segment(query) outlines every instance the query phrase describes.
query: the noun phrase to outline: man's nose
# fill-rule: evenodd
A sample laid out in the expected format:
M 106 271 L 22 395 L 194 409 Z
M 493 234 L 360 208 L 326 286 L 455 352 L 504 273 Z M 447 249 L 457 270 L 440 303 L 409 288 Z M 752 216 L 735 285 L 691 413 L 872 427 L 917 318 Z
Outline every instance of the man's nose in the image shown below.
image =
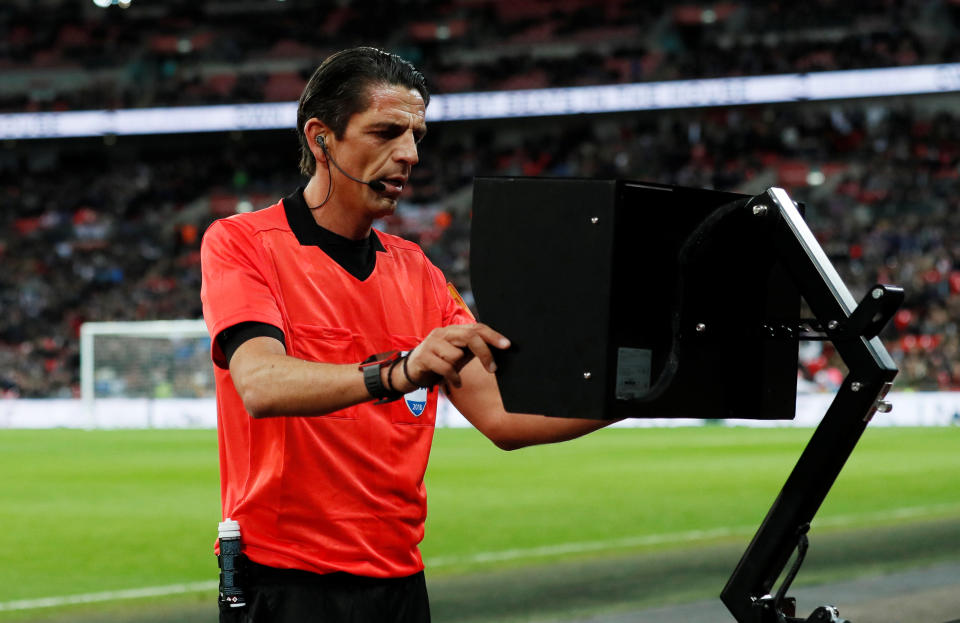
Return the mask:
M 411 166 L 417 164 L 419 160 L 417 144 L 412 132 L 408 131 L 403 135 L 397 148 L 394 153 L 395 160 L 402 162 Z

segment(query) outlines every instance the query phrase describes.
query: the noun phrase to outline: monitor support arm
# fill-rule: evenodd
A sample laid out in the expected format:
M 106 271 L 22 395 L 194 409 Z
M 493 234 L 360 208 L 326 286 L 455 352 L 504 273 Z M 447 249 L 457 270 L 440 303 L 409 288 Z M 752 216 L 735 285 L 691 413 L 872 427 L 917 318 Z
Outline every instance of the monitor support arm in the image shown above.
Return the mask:
M 780 258 L 811 310 L 823 335 L 819 337 L 801 335 L 801 339 L 826 339 L 831 341 L 849 370 L 836 396 L 722 592 L 721 599 L 739 623 L 760 623 L 845 622 L 833 606 L 820 606 L 807 618 L 794 618 L 794 601 L 785 595 L 801 564 L 808 545 L 807 532 L 814 517 L 870 420 L 877 411 L 890 411 L 890 404 L 883 400 L 897 372 L 896 366 L 877 336 L 902 302 L 904 295 L 902 288 L 886 285 L 873 286 L 861 302 L 856 303 L 786 192 L 778 188 L 772 188 L 748 201 L 744 209 L 751 210 L 755 217 L 775 220 L 770 224 L 777 237 Z M 795 549 L 799 554 L 776 594 L 772 595 L 773 586 Z M 778 332 L 769 327 L 771 335 Z

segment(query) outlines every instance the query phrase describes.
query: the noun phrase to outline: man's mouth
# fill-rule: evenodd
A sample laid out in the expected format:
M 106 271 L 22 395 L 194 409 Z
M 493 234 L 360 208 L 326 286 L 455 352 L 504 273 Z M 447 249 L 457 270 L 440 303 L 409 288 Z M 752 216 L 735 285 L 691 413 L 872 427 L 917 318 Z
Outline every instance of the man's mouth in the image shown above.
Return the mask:
M 394 177 L 388 177 L 380 178 L 379 181 L 385 186 L 383 193 L 390 195 L 399 195 L 402 191 L 406 182 L 405 177 L 396 176 Z

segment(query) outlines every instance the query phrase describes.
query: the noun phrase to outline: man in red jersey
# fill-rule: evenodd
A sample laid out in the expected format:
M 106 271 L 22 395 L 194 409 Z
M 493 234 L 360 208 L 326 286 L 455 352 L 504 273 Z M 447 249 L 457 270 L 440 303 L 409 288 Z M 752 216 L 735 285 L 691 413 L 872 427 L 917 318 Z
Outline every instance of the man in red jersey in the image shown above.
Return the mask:
M 418 544 L 423 538 L 426 504 L 423 479 L 433 435 L 439 383 L 465 418 L 504 450 L 570 439 L 601 427 L 601 423 L 505 412 L 495 378 L 491 348 L 509 348 L 509 339 L 475 320 L 449 291 L 441 273 L 414 243 L 372 229 L 373 221 L 392 213 L 418 157 L 417 144 L 426 132 L 425 112 L 429 97 L 422 74 L 400 57 L 370 48 L 355 48 L 332 55 L 314 72 L 299 101 L 297 126 L 301 151 L 301 169 L 310 182 L 270 208 L 217 221 L 205 233 L 202 247 L 203 311 L 211 336 L 216 381 L 223 516 L 238 521 L 247 562 L 238 575 L 247 606 L 222 609 L 221 619 L 249 621 L 429 622 L 429 609 Z

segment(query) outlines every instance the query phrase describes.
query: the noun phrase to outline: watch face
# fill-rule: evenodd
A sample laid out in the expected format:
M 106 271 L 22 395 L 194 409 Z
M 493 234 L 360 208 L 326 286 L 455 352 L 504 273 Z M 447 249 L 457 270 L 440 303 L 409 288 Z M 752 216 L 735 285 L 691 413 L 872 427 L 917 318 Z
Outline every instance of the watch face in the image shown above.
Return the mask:
M 382 369 L 389 366 L 396 366 L 404 354 L 395 350 L 389 352 L 372 355 L 361 363 L 360 368 L 363 372 L 364 383 L 370 395 L 380 401 L 376 404 L 395 401 L 401 397 L 400 393 L 392 389 L 384 383 L 381 373 Z

